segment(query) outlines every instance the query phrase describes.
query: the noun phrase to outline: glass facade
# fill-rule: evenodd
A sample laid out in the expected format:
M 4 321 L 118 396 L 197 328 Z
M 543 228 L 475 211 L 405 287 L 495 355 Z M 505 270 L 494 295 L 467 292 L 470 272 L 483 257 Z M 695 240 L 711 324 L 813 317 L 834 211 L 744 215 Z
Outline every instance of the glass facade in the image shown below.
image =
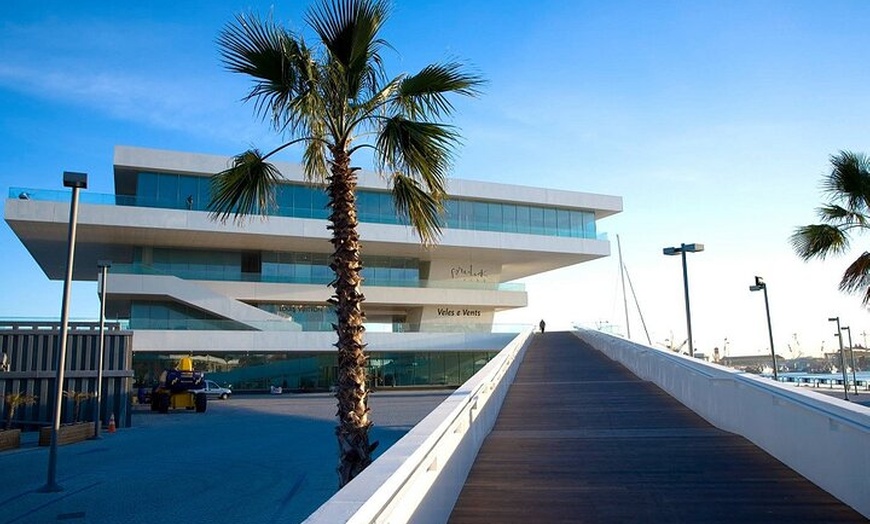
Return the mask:
M 193 354 L 195 369 L 206 372 L 207 378 L 224 385 L 230 384 L 235 392 L 268 392 L 271 386 L 280 386 L 290 391 L 326 391 L 333 387 L 336 379 L 337 361 L 335 354 L 290 352 L 275 353 L 233 353 Z M 373 352 L 369 354 L 367 373 L 371 388 L 394 388 L 424 386 L 458 387 L 497 355 L 496 351 L 451 351 L 445 352 Z M 163 370 L 174 367 L 180 357 L 176 354 L 150 353 L 139 352 L 133 355 L 134 380 L 137 386 L 149 387 L 154 384 Z
M 261 309 L 288 319 L 295 323 L 300 325 L 303 331 L 333 331 L 333 325 L 337 320 L 333 306 L 323 305 L 270 304 L 261 304 L 256 305 Z
M 329 285 L 334 275 L 329 265 L 330 256 L 322 253 L 288 252 L 244 252 L 167 248 L 134 248 L 132 265 L 119 264 L 113 265 L 112 271 L 122 273 L 152 273 L 176 276 L 183 279 L 200 280 L 243 281 Z M 419 287 L 421 283 L 420 274 L 420 262 L 414 258 L 367 255 L 362 273 L 367 285 L 399 287 Z
M 135 301 L 130 302 L 129 329 L 168 330 L 249 330 L 254 329 L 237 322 L 216 317 L 198 309 L 174 302 L 148 301 Z
M 555 207 L 452 198 L 446 202 L 443 226 L 449 228 L 580 238 L 597 238 L 594 212 Z M 117 204 L 206 211 L 210 198 L 210 178 L 179 174 L 142 172 L 138 174 L 136 195 L 118 196 Z M 269 214 L 286 217 L 324 219 L 328 217 L 326 192 L 315 186 L 287 183 L 280 186 L 276 194 L 276 206 Z M 357 202 L 360 222 L 406 225 L 408 221 L 398 215 L 389 192 L 359 189 Z
M 227 250 L 144 247 L 123 247 L 112 268 L 113 273 L 169 275 L 188 280 L 328 285 L 333 279 L 329 254 L 304 252 L 235 251 L 229 245 Z M 580 238 L 597 238 L 594 211 L 510 202 L 498 202 L 465 198 L 452 198 L 444 202 L 443 228 Z M 186 174 L 142 171 L 118 181 L 117 195 L 103 195 L 85 192 L 81 197 L 82 203 L 206 211 L 211 198 L 211 177 Z M 157 300 L 112 299 L 109 304 L 117 319 L 129 321 L 131 329 L 245 330 L 256 329 L 253 322 L 235 322 L 165 298 L 153 297 Z M 452 288 L 521 291 L 522 284 L 480 282 L 452 279 L 429 280 L 429 262 L 414 258 L 366 255 L 362 274 L 366 286 Z M 283 183 L 276 191 L 274 215 L 318 219 L 327 219 L 327 196 L 321 187 L 300 183 Z M 289 301 L 281 303 L 273 298 L 274 304 L 251 304 L 294 321 L 274 321 L 291 330 L 330 330 L 335 313 L 329 307 Z M 405 223 L 396 211 L 390 193 L 361 188 L 358 192 L 358 211 L 361 222 L 401 225 Z M 378 312 L 369 327 L 374 330 L 406 331 L 419 329 L 419 311 L 386 310 Z M 10 188 L 10 198 L 56 201 L 68 201 L 68 192 Z

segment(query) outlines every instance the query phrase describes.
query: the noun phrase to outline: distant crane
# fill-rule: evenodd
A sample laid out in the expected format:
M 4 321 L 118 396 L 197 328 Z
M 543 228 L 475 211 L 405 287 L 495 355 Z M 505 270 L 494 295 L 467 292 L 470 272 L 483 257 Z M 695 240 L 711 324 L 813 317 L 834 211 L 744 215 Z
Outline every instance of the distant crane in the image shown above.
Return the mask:
M 682 348 L 687 344 L 688 340 L 687 338 L 681 343 L 678 346 L 674 345 L 673 338 L 673 334 L 671 331 L 671 336 L 663 341 L 659 343 L 665 348 L 677 353 L 681 352 Z
M 788 343 L 787 346 L 792 359 L 800 358 L 803 354 L 800 342 L 799 342 L 797 333 L 792 333 L 792 339 L 793 343 Z

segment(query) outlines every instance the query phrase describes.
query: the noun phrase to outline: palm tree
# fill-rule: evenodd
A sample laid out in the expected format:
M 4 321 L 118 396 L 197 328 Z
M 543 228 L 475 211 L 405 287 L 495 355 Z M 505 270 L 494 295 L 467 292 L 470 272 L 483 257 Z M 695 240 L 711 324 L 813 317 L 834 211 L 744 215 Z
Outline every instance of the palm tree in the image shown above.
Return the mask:
M 27 406 L 35 404 L 38 399 L 38 396 L 28 394 L 19 392 L 20 393 L 9 393 L 5 395 L 5 403 L 7 407 L 5 429 L 7 430 L 11 429 L 14 416 L 18 408 L 22 406 Z
M 337 398 L 338 409 L 339 485 L 344 486 L 370 463 L 376 443 L 369 444 L 368 431 L 372 424 L 369 417 L 361 285 L 362 262 L 356 202 L 357 168 L 351 166 L 352 155 L 364 147 L 372 150 L 377 170 L 388 180 L 397 212 L 406 216 L 424 243 L 434 243 L 439 235 L 447 173 L 460 138 L 455 128 L 438 122 L 454 112 L 447 95 L 476 96 L 483 80 L 456 62 L 427 65 L 419 73 L 386 78 L 381 51 L 390 46 L 378 36 L 390 12 L 385 0 L 325 0 L 309 9 L 305 21 L 319 39 L 319 46 L 311 47 L 299 36 L 269 20 L 241 15 L 222 30 L 217 42 L 226 69 L 252 77 L 253 86 L 244 100 L 253 101 L 256 112 L 289 141 L 265 155 L 253 148 L 235 157 L 230 167 L 212 177 L 211 217 L 225 222 L 232 217 L 238 224 L 250 215 L 265 214 L 275 205 L 275 190 L 281 175 L 268 159 L 290 145 L 299 144 L 303 149 L 303 168 L 308 181 L 325 185 L 330 213 L 328 219 L 333 251 L 329 265 L 335 274 L 330 302 L 335 308 L 338 357 Z
M 805 260 L 816 258 L 823 259 L 830 254 L 838 255 L 847 252 L 850 246 L 850 235 L 855 231 L 870 230 L 870 159 L 865 154 L 842 151 L 830 157 L 831 171 L 822 182 L 823 191 L 831 201 L 816 210 L 823 223 L 799 227 L 790 238 L 791 244 L 799 256 Z M 852 293 L 863 292 L 863 303 L 866 307 L 870 302 L 870 253 L 864 251 L 844 272 L 839 287 L 841 291 Z

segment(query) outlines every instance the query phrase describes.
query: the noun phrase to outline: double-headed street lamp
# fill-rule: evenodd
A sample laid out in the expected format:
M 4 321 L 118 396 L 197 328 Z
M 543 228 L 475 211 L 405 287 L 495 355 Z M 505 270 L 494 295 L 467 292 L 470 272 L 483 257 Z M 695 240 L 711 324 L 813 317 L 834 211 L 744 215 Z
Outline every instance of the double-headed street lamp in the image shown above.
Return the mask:
M 848 341 L 850 357 L 853 376 L 853 382 L 854 394 L 858 396 L 858 386 L 856 376 L 856 369 L 854 359 L 853 345 L 852 344 L 850 327 L 846 326 L 841 329 L 848 332 Z
M 844 349 L 842 337 L 842 330 L 840 325 L 840 321 L 839 317 L 834 317 L 827 319 L 832 322 L 836 322 L 837 328 L 837 333 L 834 334 L 839 339 L 840 353 L 840 359 L 841 367 L 843 375 L 844 395 L 844 399 L 848 401 L 848 386 L 846 370 L 845 368 Z
M 687 269 L 686 258 L 686 253 L 700 252 L 704 250 L 704 245 L 699 243 L 686 244 L 682 243 L 679 247 L 668 247 L 663 249 L 663 254 L 670 256 L 681 254 L 683 275 L 686 315 L 689 352 L 690 356 L 694 356 L 693 342 L 691 320 L 689 294 Z
M 55 385 L 55 399 L 48 465 L 47 484 L 40 490 L 44 492 L 54 492 L 63 490 L 56 481 L 57 445 L 58 430 L 60 426 L 68 332 L 70 290 L 74 264 L 77 219 L 78 213 L 79 190 L 87 188 L 87 174 L 74 172 L 63 172 L 63 186 L 72 188 L 70 211 L 68 239 L 68 250 L 61 311 L 61 324 Z
M 750 291 L 763 291 L 764 293 L 765 305 L 769 336 L 772 360 L 774 380 L 778 381 L 777 362 L 774 348 L 774 344 L 768 298 L 767 289 L 766 284 L 761 277 L 755 275 L 755 284 L 749 287 Z

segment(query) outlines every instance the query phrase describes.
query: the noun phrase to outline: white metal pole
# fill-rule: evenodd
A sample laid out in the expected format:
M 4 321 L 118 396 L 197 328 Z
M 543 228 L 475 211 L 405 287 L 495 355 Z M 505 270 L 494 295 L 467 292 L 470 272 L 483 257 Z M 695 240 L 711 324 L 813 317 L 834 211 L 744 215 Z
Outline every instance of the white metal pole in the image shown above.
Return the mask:
M 63 395 L 64 377 L 69 326 L 69 301 L 74 262 L 79 193 L 80 189 L 87 187 L 87 175 L 83 173 L 64 172 L 64 186 L 72 188 L 70 211 L 68 242 L 68 252 L 63 290 L 61 317 L 61 324 L 55 386 L 55 399 L 48 465 L 47 483 L 40 491 L 47 492 L 62 491 L 62 487 L 56 483 L 57 449 L 57 436 L 60 426 Z
M 101 306 L 99 332 L 99 345 L 98 366 L 97 381 L 95 389 L 94 428 L 94 439 L 101 439 L 101 417 L 102 385 L 105 349 L 105 328 L 106 290 L 108 270 L 111 264 L 106 261 L 99 261 L 98 266 L 100 269 L 100 298 Z

